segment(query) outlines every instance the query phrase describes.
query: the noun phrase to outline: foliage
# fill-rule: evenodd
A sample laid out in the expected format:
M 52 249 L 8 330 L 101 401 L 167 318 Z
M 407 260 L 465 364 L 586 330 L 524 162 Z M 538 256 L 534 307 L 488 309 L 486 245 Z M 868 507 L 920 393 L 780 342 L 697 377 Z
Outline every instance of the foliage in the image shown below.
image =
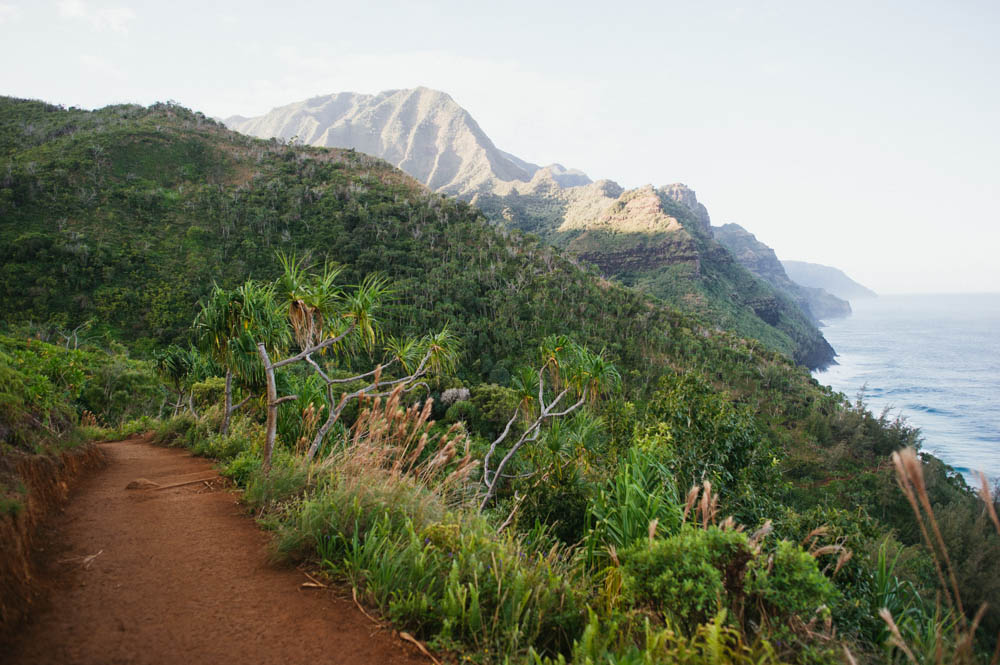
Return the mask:
M 0 335 L 0 442 L 27 451 L 42 452 L 50 445 L 60 446 L 78 442 L 75 432 L 82 416 L 88 413 L 94 424 L 116 425 L 125 420 L 154 412 L 161 393 L 150 364 L 133 360 L 122 354 L 60 347 L 35 340 Z
M 624 593 L 633 604 L 661 614 L 690 635 L 722 610 L 752 643 L 759 634 L 808 642 L 814 630 L 810 627 L 817 617 L 825 621 L 829 616 L 828 608 L 836 594 L 833 585 L 819 570 L 814 557 L 789 541 L 779 541 L 772 551 L 761 548 L 759 542 L 740 531 L 712 526 L 703 529 L 686 525 L 674 536 L 639 543 L 622 553 Z
M 769 348 L 781 350 L 797 362 L 812 367 L 824 365 L 833 359 L 833 351 L 808 315 L 791 299 L 751 273 L 713 238 L 713 234 L 691 209 L 675 201 L 662 191 L 644 188 L 625 193 L 614 205 L 615 214 L 628 218 L 624 206 L 637 197 L 648 196 L 642 207 L 645 212 L 651 204 L 672 221 L 669 230 L 649 231 L 595 228 L 562 230 L 566 203 L 551 200 L 549 193 L 535 194 L 516 193 L 502 196 L 483 192 L 476 194 L 476 203 L 492 221 L 500 225 L 538 234 L 547 242 L 563 248 L 598 266 L 603 274 L 649 293 L 683 311 L 693 313 L 719 326 L 762 341 Z
M 624 626 L 615 623 L 603 624 L 595 613 L 591 612 L 589 622 L 573 649 L 571 658 L 567 660 L 562 654 L 557 659 L 545 658 L 533 653 L 533 665 L 591 665 L 604 662 L 620 665 L 652 665 L 662 663 L 681 665 L 777 665 L 786 662 L 777 656 L 773 647 L 764 639 L 748 644 L 741 632 L 726 624 L 726 614 L 723 610 L 709 623 L 700 625 L 692 636 L 687 636 L 668 624 L 662 628 L 654 626 L 647 618 L 637 636 L 638 644 L 622 643 L 622 635 L 628 633 Z
M 657 450 L 662 459 L 666 459 L 680 486 L 689 487 L 708 480 L 722 489 L 730 505 L 744 522 L 753 523 L 766 517 L 773 508 L 766 495 L 774 495 L 782 485 L 777 466 L 776 450 L 758 425 L 749 405 L 734 402 L 725 392 L 718 391 L 698 373 L 689 372 L 684 374 L 665 374 L 661 379 L 660 388 L 649 402 L 648 411 L 651 423 L 640 433 L 638 442 Z
M 885 455 L 919 443 L 919 432 L 888 412 L 875 414 L 820 385 L 773 348 L 808 349 L 776 304 L 749 282 L 729 301 L 738 270 L 702 285 L 695 317 L 613 283 L 535 238 L 492 227 L 474 207 L 430 193 L 386 164 L 352 151 L 315 149 L 245 138 L 177 105 L 117 106 L 91 112 L 0 98 L 0 317 L 0 429 L 4 453 L 59 450 L 91 436 L 108 438 L 156 428 L 156 440 L 218 458 L 289 555 L 327 557 L 331 574 L 355 583 L 369 601 L 421 636 L 488 662 L 567 658 L 577 662 L 761 662 L 822 660 L 829 655 L 800 636 L 827 631 L 824 603 L 836 629 L 830 645 L 849 644 L 860 660 L 877 662 L 890 629 L 876 614 L 883 604 L 897 615 L 901 640 L 932 649 L 986 603 L 999 606 L 997 536 L 984 528 L 983 505 L 955 472 L 929 455 L 917 459 L 939 532 L 930 551 L 907 498 L 899 492 Z M 254 339 L 266 340 L 277 358 L 356 324 L 365 334 L 313 359 L 340 392 L 389 392 L 433 348 L 436 374 L 386 412 L 386 401 L 346 405 L 309 466 L 300 454 L 340 398 L 312 366 L 289 364 L 275 372 L 279 396 L 299 395 L 276 409 L 277 446 L 270 476 L 262 468 L 264 384 Z M 772 519 L 777 538 L 804 545 L 753 546 L 706 519 L 703 534 L 681 524 L 680 492 L 707 479 L 717 490 L 710 512 L 756 526 Z M 495 497 L 477 517 L 469 505 L 481 479 L 468 463 L 450 490 L 440 484 L 467 459 L 482 459 L 510 422 L 509 440 L 497 444 L 493 459 L 510 454 L 518 437 L 538 434 L 511 457 Z M 930 604 L 940 585 L 934 557 L 952 551 L 949 593 L 966 599 L 965 614 Z M 253 394 L 223 436 L 218 398 L 227 367 L 240 398 Z M 718 325 L 747 332 L 748 317 L 774 313 L 784 337 L 741 338 Z M 651 281 L 636 273 L 634 282 L 672 297 L 688 289 L 682 266 Z M 690 597 L 642 591 L 661 572 L 694 589 Z M 563 389 L 571 402 L 588 395 L 574 412 L 533 424 Z M 679 562 L 659 550 L 670 539 L 688 539 L 699 557 Z M 154 369 L 156 358 L 181 414 L 153 424 L 168 396 Z M 738 585 L 715 564 L 745 555 L 751 550 Z M 425 399 L 461 385 L 469 398 L 428 407 Z M 428 479 L 419 472 L 450 442 L 456 445 Z M 15 482 L 4 481 L 8 511 L 21 501 Z M 386 427 L 403 422 L 410 440 L 404 447 Z M 987 608 L 980 633 L 995 634 L 997 615 Z M 373 385 L 369 369 L 392 360 Z M 878 555 L 887 535 L 893 566 Z M 643 561 L 647 575 L 626 573 Z
M 587 507 L 587 522 L 591 525 L 586 542 L 588 558 L 593 562 L 597 559 L 606 560 L 609 553 L 615 550 L 623 551 L 637 542 L 650 536 L 651 528 L 654 535 L 672 535 L 680 528 L 682 512 L 672 474 L 665 464 L 651 451 L 640 446 L 632 447 L 618 467 L 617 472 L 596 495 Z

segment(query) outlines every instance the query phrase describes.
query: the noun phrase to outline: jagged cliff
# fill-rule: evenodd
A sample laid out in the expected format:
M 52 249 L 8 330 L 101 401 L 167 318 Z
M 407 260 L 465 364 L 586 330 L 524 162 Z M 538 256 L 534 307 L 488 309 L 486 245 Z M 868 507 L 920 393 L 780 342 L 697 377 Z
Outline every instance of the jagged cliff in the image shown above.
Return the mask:
M 600 181 L 583 186 L 562 188 L 538 173 L 530 183 L 514 186 L 506 193 L 478 193 L 472 199 L 488 216 L 514 228 L 535 233 L 550 243 L 567 248 L 582 259 L 597 266 L 603 274 L 667 300 L 684 310 L 702 315 L 721 326 L 758 339 L 791 355 L 797 362 L 815 368 L 832 363 L 835 354 L 810 317 L 793 298 L 750 272 L 713 236 L 710 215 L 693 190 L 678 182 L 657 188 L 649 185 L 627 191 L 611 181 Z
M 627 190 L 610 180 L 592 182 L 584 173 L 555 164 L 543 168 L 498 149 L 466 110 L 446 94 L 425 88 L 368 94 L 344 93 L 319 97 L 281 107 L 257 118 L 231 117 L 225 122 L 230 128 L 259 137 L 293 138 L 312 145 L 356 149 L 385 159 L 437 191 L 458 196 L 478 206 L 494 223 L 539 235 L 544 241 L 566 248 L 610 277 L 660 297 L 686 311 L 701 315 L 717 325 L 757 339 L 792 356 L 798 362 L 813 368 L 833 362 L 834 353 L 809 316 L 791 299 L 745 269 L 723 246 L 713 239 L 708 211 L 691 189 L 679 183 L 657 188 L 650 186 Z
M 790 278 L 772 248 L 761 242 L 751 233 L 738 224 L 731 223 L 712 228 L 714 238 L 731 251 L 736 259 L 745 267 L 753 273 L 793 300 L 817 322 L 824 319 L 848 316 L 851 312 L 850 304 L 820 288 L 812 288 L 800 285 Z

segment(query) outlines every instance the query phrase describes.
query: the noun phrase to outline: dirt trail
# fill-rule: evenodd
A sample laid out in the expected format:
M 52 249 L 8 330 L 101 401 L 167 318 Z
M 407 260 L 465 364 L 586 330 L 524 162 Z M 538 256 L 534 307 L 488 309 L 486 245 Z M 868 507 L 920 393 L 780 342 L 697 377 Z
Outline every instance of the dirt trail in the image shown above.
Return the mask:
M 52 587 L 47 607 L 40 610 L 6 653 L 0 652 L 0 663 L 83 665 L 201 663 L 279 664 L 428 665 L 429 661 L 404 642 L 371 623 L 350 603 L 325 590 L 302 590 L 303 572 L 267 564 L 267 537 L 244 515 L 233 493 L 197 483 L 166 489 L 126 490 L 127 484 L 142 477 L 162 486 L 213 475 L 210 463 L 177 450 L 158 448 L 140 440 L 102 444 L 110 466 L 83 480 L 72 494 L 67 509 L 44 530 L 39 540 L 44 549 L 42 574 Z

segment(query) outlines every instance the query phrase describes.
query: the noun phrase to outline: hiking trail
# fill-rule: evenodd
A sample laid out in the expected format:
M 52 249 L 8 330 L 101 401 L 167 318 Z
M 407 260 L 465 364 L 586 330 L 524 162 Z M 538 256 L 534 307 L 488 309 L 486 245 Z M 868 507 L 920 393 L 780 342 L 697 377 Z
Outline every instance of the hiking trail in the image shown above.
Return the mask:
M 224 488 L 210 461 L 191 456 L 186 451 L 156 447 L 144 439 L 99 444 L 109 463 L 106 469 L 88 474 L 77 483 L 63 512 L 49 519 L 37 535 L 35 546 L 40 562 L 38 577 L 48 594 L 0 660 L 11 665 L 214 664 L 226 663 L 257 664 L 429 665 L 431 661 L 391 632 L 372 623 L 351 602 L 324 588 L 301 588 L 309 579 L 301 571 L 268 563 L 268 535 L 258 528 L 238 503 L 238 496 Z

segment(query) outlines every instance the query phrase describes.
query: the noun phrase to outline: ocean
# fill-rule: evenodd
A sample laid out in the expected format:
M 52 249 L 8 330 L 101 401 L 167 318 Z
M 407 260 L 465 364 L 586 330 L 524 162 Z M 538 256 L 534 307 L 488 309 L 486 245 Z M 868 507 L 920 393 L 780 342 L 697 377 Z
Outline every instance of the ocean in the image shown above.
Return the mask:
M 1000 479 L 1000 294 L 886 296 L 852 302 L 853 314 L 847 318 L 828 321 L 822 331 L 837 353 L 837 365 L 813 374 L 818 381 L 848 395 L 852 403 L 861 389 L 870 410 L 877 414 L 887 407 L 921 430 L 924 450 L 934 454 L 972 480 L 972 472 L 982 471 L 992 480 Z

